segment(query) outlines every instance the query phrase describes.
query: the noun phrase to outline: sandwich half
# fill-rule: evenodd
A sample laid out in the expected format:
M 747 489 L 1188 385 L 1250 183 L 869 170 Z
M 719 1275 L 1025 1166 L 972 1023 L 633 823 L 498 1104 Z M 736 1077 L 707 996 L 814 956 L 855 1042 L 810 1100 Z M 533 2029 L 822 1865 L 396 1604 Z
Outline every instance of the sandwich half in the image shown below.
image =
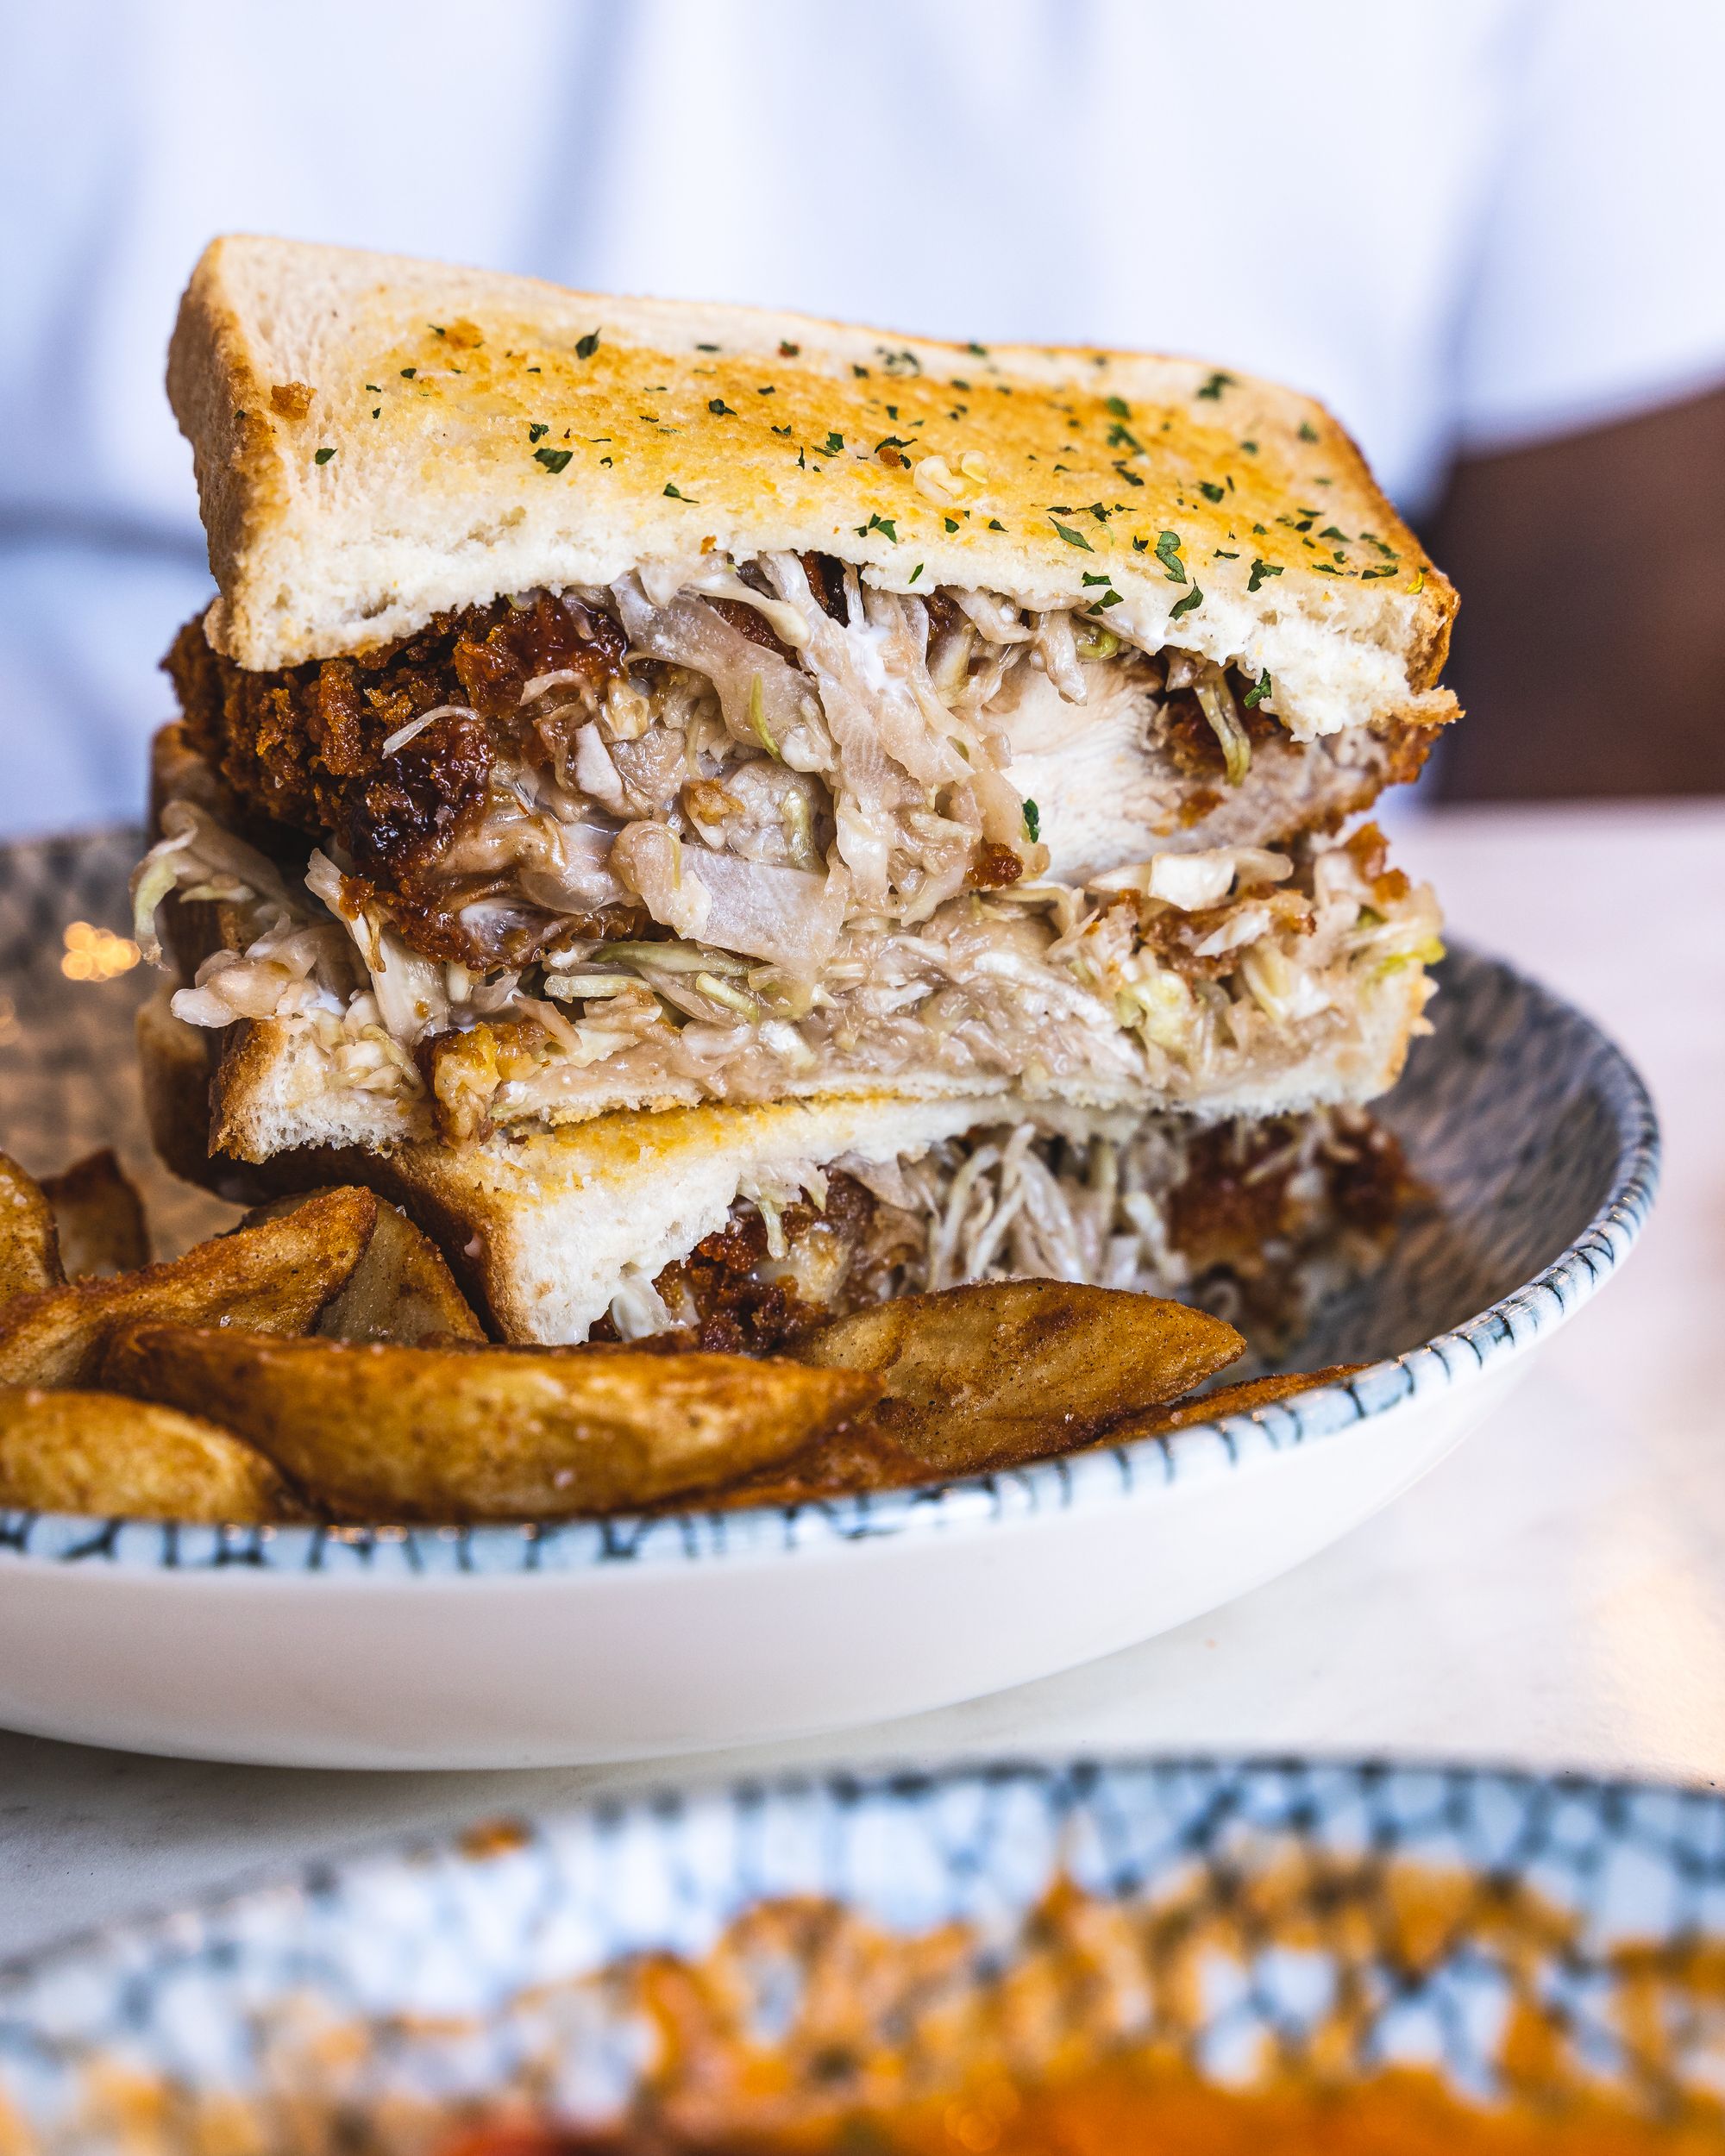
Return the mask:
M 593 298 L 532 282 L 334 249 L 230 238 L 207 251 L 185 295 L 170 354 L 169 394 L 192 446 L 219 599 L 169 656 L 183 715 L 159 746 L 154 844 L 135 889 L 141 934 L 177 967 L 173 1012 L 215 1047 L 208 1144 L 238 1161 L 329 1147 L 433 1166 L 558 1159 L 551 1136 L 628 1113 L 879 1100 L 944 1105 L 924 1150 L 1020 1124 L 1079 1144 L 1057 1112 L 1214 1123 L 1352 1110 L 1394 1081 L 1425 1001 L 1438 914 L 1351 817 L 1417 769 L 1455 705 L 1439 683 L 1455 599 L 1322 408 L 1288 391 L 1190 361 L 1101 351 L 957 347 L 754 310 Z M 593 1288 L 560 1306 L 550 1338 L 605 1316 Z
M 1371 1269 L 1383 1255 L 1413 1187 L 1396 1140 L 1363 1110 L 1343 1106 L 1206 1124 L 1182 1112 L 1084 1108 L 1009 1094 L 910 1099 L 881 1089 L 769 1102 L 611 1113 L 536 1133 L 496 1133 L 459 1148 L 413 1140 L 392 1149 L 292 1149 L 255 1168 L 207 1156 L 209 1036 L 176 1018 L 164 994 L 145 1008 L 140 1030 L 147 1105 L 157 1148 L 178 1171 L 245 1199 L 287 1188 L 362 1181 L 400 1205 L 440 1244 L 469 1296 L 500 1338 L 550 1343 L 675 1335 L 691 1346 L 765 1354 L 792 1346 L 817 1323 L 884 1297 L 1000 1277 L 1042 1276 L 1178 1297 L 1229 1319 L 1266 1355 L 1286 1347 L 1320 1299 Z

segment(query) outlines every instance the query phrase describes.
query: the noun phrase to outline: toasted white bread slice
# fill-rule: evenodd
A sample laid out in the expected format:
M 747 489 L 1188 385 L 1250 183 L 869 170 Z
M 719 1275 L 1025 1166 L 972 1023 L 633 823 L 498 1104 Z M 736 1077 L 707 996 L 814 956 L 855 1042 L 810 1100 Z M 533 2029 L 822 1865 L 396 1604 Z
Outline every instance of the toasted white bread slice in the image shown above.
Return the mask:
M 185 291 L 170 352 L 168 393 L 192 448 L 218 598 L 206 622 L 214 647 L 246 668 L 264 671 L 373 646 L 419 630 L 436 614 L 534 587 L 606 584 L 635 567 L 812 548 L 862 566 L 867 580 L 893 592 L 977 586 L 1041 610 L 1088 606 L 1109 592 L 1107 620 L 1143 640 L 1273 674 L 1276 712 L 1300 738 L 1360 724 L 1433 726 L 1454 715 L 1454 699 L 1438 689 L 1455 595 L 1379 492 L 1351 440 L 1320 406 L 1291 391 L 1193 360 L 1087 348 L 958 346 L 752 309 L 582 295 L 531 280 L 321 246 L 231 236 L 208 248 Z
M 296 1149 L 247 1174 L 212 1152 L 200 1163 L 198 1132 L 209 1130 L 203 1035 L 172 1017 L 162 995 L 147 1006 L 138 1031 L 146 1101 L 155 1145 L 170 1167 L 237 1199 L 327 1181 L 361 1181 L 392 1197 L 439 1241 L 462 1284 L 508 1340 L 579 1340 L 609 1308 L 626 1279 L 650 1280 L 724 1222 L 743 1186 L 768 1184 L 847 1154 L 885 1163 L 984 1123 L 1011 1119 L 1023 1109 L 1006 1098 L 913 1100 L 882 1093 L 738 1107 L 708 1106 L 652 1113 L 609 1115 L 553 1132 L 491 1140 L 464 1149 L 407 1141 L 386 1152 L 348 1144 L 340 1122 L 303 1120 Z

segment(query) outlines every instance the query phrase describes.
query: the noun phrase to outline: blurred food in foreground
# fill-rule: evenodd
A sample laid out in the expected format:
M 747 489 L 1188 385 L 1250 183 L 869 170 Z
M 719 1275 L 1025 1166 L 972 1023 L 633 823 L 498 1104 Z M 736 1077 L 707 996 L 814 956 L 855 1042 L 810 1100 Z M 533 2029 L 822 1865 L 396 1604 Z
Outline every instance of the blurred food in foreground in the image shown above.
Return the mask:
M 249 2099 L 133 2084 L 131 2109 L 175 2132 L 166 2145 L 195 2150 L 291 2148 L 304 2156 L 1711 2156 L 1725 2141 L 1725 2105 L 1703 2073 L 1709 2049 L 1697 2017 L 1718 2016 L 1725 1942 L 1697 1935 L 1592 1947 L 1576 1917 L 1511 1865 L 1496 1879 L 1371 1848 L 1309 1850 L 1263 1830 L 1221 1863 L 1200 1833 L 1197 1862 L 1151 1859 L 1152 1876 L 1100 1894 L 1060 1875 L 1015 1915 L 893 1929 L 846 1902 L 812 1895 L 752 1901 L 701 1952 L 643 1951 L 498 2002 L 483 2015 L 322 2021 L 267 2007 L 268 2093 Z M 466 1842 L 471 1894 L 530 1837 L 502 1822 Z M 110 2078 L 91 2107 L 91 2147 L 116 2103 Z M 1395 2035 L 1396 2001 L 1422 2014 L 1421 2039 Z
M 1371 1854 L 1329 1853 L 1320 1872 L 1269 1838 L 1221 1877 L 1187 1869 L 1104 1898 L 1059 1877 L 1012 1928 L 958 1921 L 911 1934 L 887 1930 L 844 1903 L 806 1899 L 761 1902 L 734 1920 L 706 1955 L 642 1954 L 587 1983 L 589 2024 L 570 1996 L 545 2021 L 566 2032 L 612 2019 L 630 2029 L 645 2065 L 628 2118 L 578 2125 L 520 2101 L 450 2127 L 435 2156 L 1700 2156 L 1725 2146 L 1725 2108 L 1716 2090 L 1679 2087 L 1670 2062 L 1725 1991 L 1725 1941 L 1633 1942 L 1591 1974 L 1584 2029 L 1558 1999 L 1558 1967 L 1578 1948 L 1577 1921 L 1509 1871 L 1493 1890 L 1474 1874 Z M 1470 1999 L 1489 2096 L 1436 2063 L 1434 2034 L 1410 2058 L 1375 2038 L 1394 1991 L 1416 1996 L 1452 1957 L 1490 1977 L 1490 2011 Z M 1243 1986 L 1251 1986 L 1258 2040 L 1228 2043 L 1223 2034 Z M 1639 2090 L 1606 2062 L 1628 2046 Z
M 525 2118 L 509 2118 L 453 2136 L 436 2156 L 1701 2156 L 1719 2147 L 1711 2127 L 1664 2126 L 1628 2114 L 1608 2099 L 1584 2097 L 1555 2117 L 1521 2105 L 1507 2111 L 1464 2102 L 1427 2071 L 1394 2070 L 1337 2088 L 1291 2078 L 1260 2090 L 1230 2090 L 1177 2066 L 1126 2060 L 1061 2081 L 1025 2088 L 993 2078 L 900 2112 L 855 2114 L 825 2132 L 756 2130 L 746 2123 L 714 2136 L 689 2137 L 651 2127 L 593 2134 Z

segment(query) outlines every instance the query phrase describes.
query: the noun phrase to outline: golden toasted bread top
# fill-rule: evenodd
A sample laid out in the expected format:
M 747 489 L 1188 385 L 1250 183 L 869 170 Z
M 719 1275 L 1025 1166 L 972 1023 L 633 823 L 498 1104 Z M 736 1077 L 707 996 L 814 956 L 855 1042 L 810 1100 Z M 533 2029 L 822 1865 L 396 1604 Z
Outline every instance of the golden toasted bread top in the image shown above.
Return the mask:
M 1089 605 L 1146 638 L 1273 670 L 1278 705 L 1302 732 L 1397 717 L 1429 724 L 1453 711 L 1432 689 L 1443 661 L 1455 596 L 1380 492 L 1351 440 L 1319 404 L 1290 391 L 1200 361 L 1086 348 L 959 346 L 755 310 L 582 295 L 531 280 L 279 241 L 229 237 L 208 248 L 186 291 L 170 355 L 169 394 L 194 453 L 219 599 L 209 624 L 216 644 L 247 667 L 273 668 L 409 634 L 436 611 L 538 585 L 602 584 L 638 564 L 813 548 L 858 564 L 884 588 L 979 586 L 1039 607 Z

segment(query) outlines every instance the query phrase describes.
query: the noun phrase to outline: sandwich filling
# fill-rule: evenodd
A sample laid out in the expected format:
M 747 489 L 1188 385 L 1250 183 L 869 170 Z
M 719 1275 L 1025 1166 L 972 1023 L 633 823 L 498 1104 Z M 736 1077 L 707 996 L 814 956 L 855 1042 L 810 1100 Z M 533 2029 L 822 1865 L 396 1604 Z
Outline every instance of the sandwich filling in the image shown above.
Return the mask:
M 823 1320 L 891 1296 L 1008 1277 L 1047 1277 L 1181 1298 L 1236 1323 L 1261 1353 L 1274 1353 L 1298 1334 L 1317 1302 L 1377 1265 L 1414 1187 L 1396 1139 L 1362 1111 L 1345 1108 L 1204 1126 L 1180 1115 L 1157 1114 L 1112 1132 L 1033 1120 L 982 1128 L 894 1162 L 844 1159 L 738 1199 L 726 1224 L 653 1279 L 629 1281 L 591 1337 L 622 1340 L 674 1332 L 693 1346 L 734 1352 L 769 1353 L 799 1339 Z
M 371 1093 L 392 1128 L 461 1142 L 498 1127 L 574 1120 L 613 1107 L 775 1096 L 861 1081 L 939 1087 L 1000 1083 L 1101 1103 L 1143 1096 L 1240 1106 L 1313 1057 L 1340 1069 L 1437 948 L 1435 904 L 1386 863 L 1376 833 L 1334 837 L 1346 816 L 1421 764 L 1428 735 L 1358 729 L 1302 742 L 1277 714 L 1273 682 L 1173 649 L 1140 650 L 1111 629 L 1106 587 L 1087 611 L 1028 612 L 993 593 L 947 588 L 922 599 L 873 590 L 830 556 L 784 555 L 628 575 L 607 589 L 534 593 L 448 618 L 386 650 L 263 674 L 235 667 L 190 624 L 169 658 L 186 717 L 159 771 L 160 834 L 135 886 L 143 940 L 153 943 L 158 906 L 187 977 L 175 1013 L 200 1025 L 279 1020 L 334 1086 Z

